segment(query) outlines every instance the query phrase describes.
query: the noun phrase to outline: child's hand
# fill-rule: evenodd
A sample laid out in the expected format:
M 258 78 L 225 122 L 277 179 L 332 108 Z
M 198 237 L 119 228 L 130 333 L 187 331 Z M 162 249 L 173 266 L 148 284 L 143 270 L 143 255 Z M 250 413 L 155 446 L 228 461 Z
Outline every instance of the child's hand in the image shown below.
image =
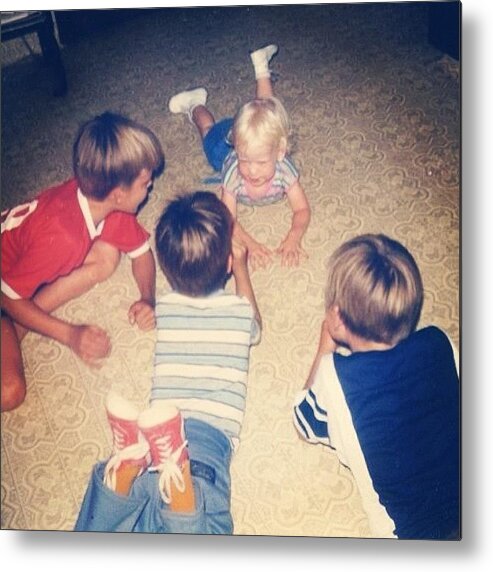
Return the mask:
M 301 246 L 300 242 L 288 234 L 281 243 L 279 247 L 277 248 L 276 253 L 281 255 L 281 265 L 290 267 L 294 266 L 298 266 L 300 261 L 300 257 L 308 258 L 308 256 Z
M 97 326 L 89 325 L 80 325 L 76 326 L 72 326 L 71 337 L 68 345 L 81 359 L 89 365 L 96 367 L 100 367 L 100 360 L 107 357 L 111 351 L 111 342 L 107 333 L 102 329 Z
M 143 300 L 139 300 L 131 305 L 128 313 L 129 321 L 131 325 L 137 324 L 138 328 L 144 331 L 148 331 L 154 329 L 156 325 L 154 306 Z
M 273 255 L 272 251 L 262 244 L 258 242 L 245 231 L 237 221 L 235 222 L 233 234 L 233 258 L 234 256 L 234 243 L 242 245 L 247 249 L 252 272 L 258 268 L 264 268 L 271 264 Z
M 272 251 L 265 246 L 252 239 L 252 241 L 248 247 L 250 263 L 253 271 L 259 268 L 265 268 L 272 263 Z

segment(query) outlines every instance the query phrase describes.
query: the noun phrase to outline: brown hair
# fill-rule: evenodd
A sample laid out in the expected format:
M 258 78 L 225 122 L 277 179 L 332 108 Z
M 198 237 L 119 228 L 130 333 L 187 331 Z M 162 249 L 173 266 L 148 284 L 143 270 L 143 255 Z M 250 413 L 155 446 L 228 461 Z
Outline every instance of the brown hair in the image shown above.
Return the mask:
M 151 130 L 123 116 L 109 112 L 105 112 L 83 124 L 80 128 L 73 146 L 73 169 L 81 190 L 86 195 L 98 200 L 104 200 L 112 190 L 118 186 L 129 187 L 141 173 L 143 169 L 147 169 L 153 178 L 158 177 L 164 169 L 165 160 L 164 155 L 160 142 Z
M 173 199 L 165 209 L 158 223 L 156 231 L 156 248 L 159 264 L 171 287 L 180 293 L 196 297 L 207 295 L 224 286 L 228 275 L 228 263 L 232 248 L 232 234 L 234 221 L 228 209 L 216 195 L 210 192 L 198 191 Z
M 384 235 L 367 234 L 356 237 L 341 245 L 328 260 L 328 279 L 325 296 L 326 308 L 338 306 L 341 319 L 351 332 L 365 339 L 394 345 L 411 334 L 417 326 L 423 303 L 423 287 L 419 270 L 413 257 L 402 244 Z

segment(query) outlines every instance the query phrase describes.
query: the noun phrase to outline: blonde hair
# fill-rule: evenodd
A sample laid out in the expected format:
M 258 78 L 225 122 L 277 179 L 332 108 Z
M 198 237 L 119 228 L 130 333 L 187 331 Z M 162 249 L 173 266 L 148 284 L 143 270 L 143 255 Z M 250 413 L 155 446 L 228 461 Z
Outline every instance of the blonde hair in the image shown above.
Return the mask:
M 105 112 L 82 125 L 77 135 L 73 148 L 73 169 L 81 190 L 86 195 L 98 200 L 104 200 L 112 190 L 118 186 L 129 187 L 141 173 L 143 169 L 147 169 L 153 178 L 159 176 L 164 169 L 164 155 L 160 142 L 151 130 L 123 116 L 109 112 Z
M 423 302 L 423 286 L 419 270 L 413 257 L 402 244 L 384 235 L 367 234 L 356 237 L 341 245 L 328 260 L 328 279 L 325 295 L 326 310 L 337 305 L 342 320 L 347 328 L 354 334 L 368 340 L 394 345 L 411 334 L 415 329 L 419 320 Z
M 282 103 L 275 97 L 259 99 L 252 100 L 242 106 L 237 113 L 234 119 L 232 134 L 232 143 L 236 150 L 240 148 L 245 150 L 263 145 L 270 146 L 274 149 L 280 149 L 282 142 L 287 146 L 290 131 L 289 120 L 287 113 Z

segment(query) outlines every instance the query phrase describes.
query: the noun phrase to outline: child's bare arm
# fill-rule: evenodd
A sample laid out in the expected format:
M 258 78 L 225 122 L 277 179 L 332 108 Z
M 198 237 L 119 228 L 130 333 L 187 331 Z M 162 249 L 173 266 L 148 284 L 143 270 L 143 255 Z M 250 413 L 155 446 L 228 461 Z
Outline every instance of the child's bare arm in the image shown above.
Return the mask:
M 248 251 L 244 244 L 233 238 L 233 246 L 232 250 L 233 258 L 232 270 L 235 278 L 236 290 L 237 295 L 244 296 L 250 301 L 254 310 L 255 318 L 261 329 L 262 327 L 262 321 L 258 306 L 249 275 L 247 259 L 248 257 Z
M 276 252 L 281 255 L 281 264 L 288 266 L 295 266 L 299 264 L 300 256 L 308 257 L 306 253 L 301 246 L 301 242 L 304 235 L 309 224 L 311 216 L 311 210 L 305 193 L 300 183 L 296 181 L 287 194 L 289 202 L 293 212 L 291 227 L 288 233 L 281 243 Z
M 335 352 L 337 346 L 330 334 L 327 326 L 327 322 L 325 319 L 322 324 L 318 349 L 310 370 L 308 377 L 303 389 L 307 389 L 311 387 L 314 381 L 314 377 L 318 369 L 322 357 L 327 354 Z
M 246 246 L 252 267 L 253 271 L 258 267 L 264 268 L 272 262 L 272 251 L 262 244 L 257 241 L 245 230 L 237 219 L 236 199 L 231 194 L 226 192 L 223 189 L 222 196 L 222 200 L 230 211 L 235 221 L 234 235 L 237 241 L 241 242 Z
M 238 241 L 244 244 L 248 251 L 252 269 L 253 271 L 259 268 L 265 268 L 272 263 L 272 251 L 264 245 L 255 240 L 241 225 L 238 221 L 235 222 L 234 235 Z
M 128 313 L 130 324 L 136 323 L 140 329 L 146 331 L 155 328 L 155 291 L 156 271 L 154 259 L 151 249 L 149 250 L 137 258 L 132 259 L 132 271 L 138 287 L 141 296 L 139 300 L 133 303 L 130 308 Z
M 2 294 L 2 307 L 15 322 L 28 329 L 54 339 L 71 348 L 83 361 L 95 366 L 99 360 L 108 356 L 111 350 L 111 343 L 109 337 L 105 331 L 97 326 L 89 325 L 74 325 L 59 319 L 47 313 L 40 308 L 30 299 L 13 300 Z

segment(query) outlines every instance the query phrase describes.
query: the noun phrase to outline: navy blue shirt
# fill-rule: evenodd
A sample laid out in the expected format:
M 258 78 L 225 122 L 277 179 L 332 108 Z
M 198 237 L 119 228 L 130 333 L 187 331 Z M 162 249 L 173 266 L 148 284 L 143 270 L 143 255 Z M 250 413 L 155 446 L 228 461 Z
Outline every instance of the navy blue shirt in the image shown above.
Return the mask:
M 334 354 L 333 359 L 336 372 L 374 489 L 395 526 L 395 535 L 400 538 L 425 539 L 459 538 L 460 523 L 460 388 L 451 345 L 446 335 L 436 327 L 428 327 L 416 332 L 390 350 L 382 351 L 358 352 L 348 356 Z M 325 396 L 318 396 L 315 385 L 295 410 L 295 423 L 308 440 L 330 444 L 331 419 L 338 416 Z M 326 413 L 325 429 L 320 427 Z

